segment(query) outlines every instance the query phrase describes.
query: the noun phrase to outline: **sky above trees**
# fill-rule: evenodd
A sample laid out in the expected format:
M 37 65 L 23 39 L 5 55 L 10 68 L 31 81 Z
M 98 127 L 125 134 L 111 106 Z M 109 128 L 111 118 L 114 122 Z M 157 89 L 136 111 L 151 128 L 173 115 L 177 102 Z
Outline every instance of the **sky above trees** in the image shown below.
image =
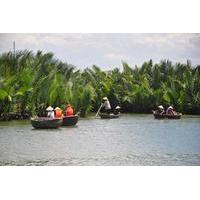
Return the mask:
M 0 36 L 0 53 L 11 50 L 13 50 L 13 40 L 16 44 L 16 50 L 22 50 L 26 49 L 35 51 L 40 50 L 47 52 L 52 51 L 57 58 L 74 65 L 81 69 L 92 66 L 94 64 L 101 67 L 102 69 L 107 70 L 117 67 L 122 68 L 121 60 L 125 61 L 132 66 L 136 64 L 140 66 L 145 61 L 151 59 L 155 62 L 158 62 L 163 59 L 168 59 L 174 62 L 186 62 L 188 58 L 194 66 L 200 64 L 200 34 L 184 34 L 180 33 L 176 34 L 142 34 L 136 33 L 128 34 L 122 33 L 98 34 L 94 33 L 90 34 L 85 33 L 81 34 L 68 33 L 64 34 L 56 34 L 54 33 L 46 34 L 33 33 L 35 34 L 9 33 L 2 33 Z

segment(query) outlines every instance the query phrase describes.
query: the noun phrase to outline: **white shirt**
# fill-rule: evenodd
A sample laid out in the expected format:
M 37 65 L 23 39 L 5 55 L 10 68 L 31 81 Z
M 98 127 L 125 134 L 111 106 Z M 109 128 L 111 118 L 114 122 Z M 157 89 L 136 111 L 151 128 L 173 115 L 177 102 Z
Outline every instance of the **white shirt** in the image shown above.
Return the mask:
M 107 100 L 103 103 L 102 107 L 106 108 L 104 109 L 106 110 L 110 110 L 111 108 L 110 102 Z
M 49 111 L 47 114 L 48 117 L 53 118 L 54 118 L 54 111 Z

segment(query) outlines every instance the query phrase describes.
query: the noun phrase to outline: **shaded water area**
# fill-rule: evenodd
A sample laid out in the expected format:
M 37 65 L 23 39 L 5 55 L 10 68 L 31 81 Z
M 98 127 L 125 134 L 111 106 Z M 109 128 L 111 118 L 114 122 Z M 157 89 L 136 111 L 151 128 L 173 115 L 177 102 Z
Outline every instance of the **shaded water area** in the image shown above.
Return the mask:
M 34 130 L 29 121 L 20 121 L 0 122 L 0 165 L 168 165 L 200 165 L 200 116 L 184 116 L 179 120 L 155 120 L 152 115 L 132 115 L 124 114 L 118 119 L 103 120 L 92 117 L 87 119 L 81 119 L 76 127 L 62 128 L 55 130 Z

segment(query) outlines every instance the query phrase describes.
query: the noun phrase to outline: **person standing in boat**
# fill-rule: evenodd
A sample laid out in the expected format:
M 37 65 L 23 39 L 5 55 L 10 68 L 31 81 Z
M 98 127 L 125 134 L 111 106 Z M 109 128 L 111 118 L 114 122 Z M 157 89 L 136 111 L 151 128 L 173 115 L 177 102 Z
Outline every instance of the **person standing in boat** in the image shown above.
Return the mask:
M 104 97 L 103 100 L 101 108 L 101 112 L 104 113 L 110 114 L 111 110 L 111 106 L 109 101 L 107 97 Z
M 53 107 L 49 106 L 48 106 L 46 110 L 47 112 L 47 117 L 52 118 L 54 118 L 54 111 Z
M 66 116 L 70 116 L 74 115 L 74 113 L 73 109 L 70 104 L 70 103 L 67 102 L 65 114 Z

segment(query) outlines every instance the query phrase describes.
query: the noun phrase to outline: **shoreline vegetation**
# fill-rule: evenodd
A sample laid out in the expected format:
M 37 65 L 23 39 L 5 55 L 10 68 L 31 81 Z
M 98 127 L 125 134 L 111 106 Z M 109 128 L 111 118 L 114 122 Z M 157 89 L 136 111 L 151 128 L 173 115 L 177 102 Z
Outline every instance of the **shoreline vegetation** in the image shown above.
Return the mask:
M 113 108 L 119 104 L 123 113 L 151 113 L 159 103 L 166 107 L 172 104 L 176 110 L 185 114 L 200 115 L 200 65 L 192 66 L 189 60 L 185 63 L 173 63 L 168 60 L 163 60 L 159 63 L 155 63 L 151 60 L 145 62 L 140 66 L 135 65 L 130 67 L 127 62 L 122 62 L 123 69 L 115 68 L 108 71 L 104 71 L 99 67 L 95 65 L 89 68 L 83 70 L 79 70 L 73 65 L 62 62 L 55 58 L 53 53 L 45 53 L 41 51 L 34 53 L 28 50 L 18 51 L 14 54 L 12 51 L 0 54 L 0 120 L 19 119 L 25 119 L 35 115 L 43 116 L 48 104 L 54 107 L 58 106 L 64 109 L 67 100 L 74 108 L 75 112 L 81 112 L 81 117 L 87 116 L 89 112 L 96 112 L 100 105 L 103 97 L 107 96 Z

